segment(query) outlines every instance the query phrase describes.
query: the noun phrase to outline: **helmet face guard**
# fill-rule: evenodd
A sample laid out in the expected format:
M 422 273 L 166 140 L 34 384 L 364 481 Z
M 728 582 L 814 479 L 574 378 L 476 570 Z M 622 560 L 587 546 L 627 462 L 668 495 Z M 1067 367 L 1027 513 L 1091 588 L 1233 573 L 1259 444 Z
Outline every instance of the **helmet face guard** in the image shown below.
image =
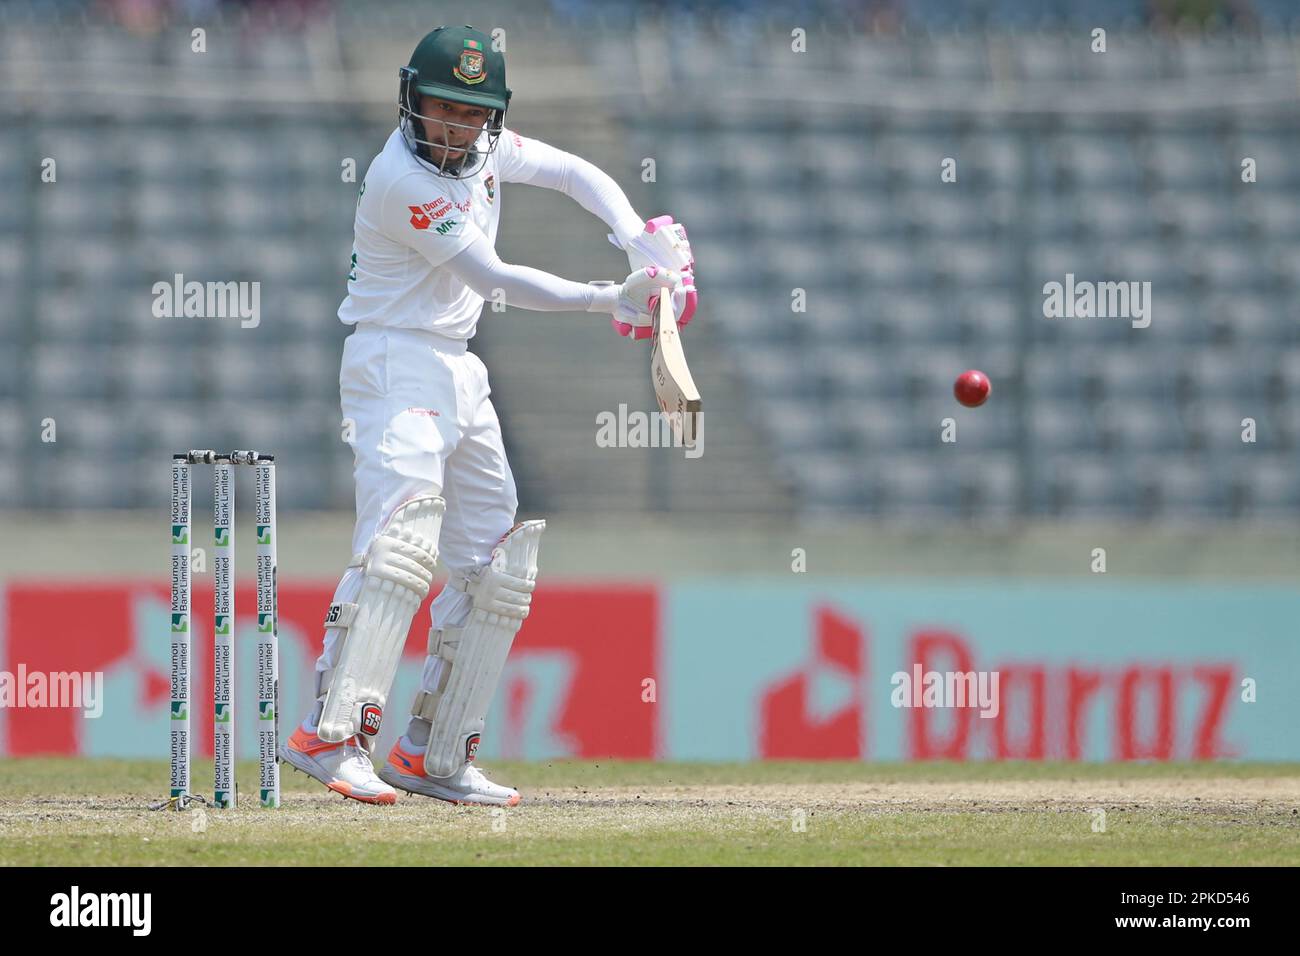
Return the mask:
M 399 127 L 408 146 L 416 157 L 438 176 L 458 180 L 470 178 L 482 169 L 489 155 L 495 150 L 504 125 L 506 109 L 488 108 L 488 118 L 483 126 L 451 122 L 439 117 L 431 117 L 418 112 L 420 92 L 418 88 L 419 77 L 416 70 L 408 66 L 399 69 Z M 456 128 L 479 134 L 467 148 L 462 149 L 425 139 L 424 122 L 442 125 L 445 139 L 450 143 L 449 131 Z M 424 94 L 460 103 L 455 92 Z

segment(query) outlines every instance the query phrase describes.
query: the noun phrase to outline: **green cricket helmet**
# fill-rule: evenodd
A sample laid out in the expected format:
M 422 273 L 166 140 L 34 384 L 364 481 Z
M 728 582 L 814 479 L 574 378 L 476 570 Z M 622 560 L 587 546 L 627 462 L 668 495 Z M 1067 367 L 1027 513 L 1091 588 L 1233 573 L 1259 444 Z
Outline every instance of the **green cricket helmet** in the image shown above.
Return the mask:
M 446 178 L 465 179 L 477 173 L 495 149 L 502 130 L 511 94 L 505 83 L 504 54 L 492 48 L 490 37 L 468 25 L 460 27 L 439 27 L 425 36 L 417 46 L 407 66 L 400 69 L 399 106 L 399 126 L 412 153 L 435 173 Z M 488 109 L 488 117 L 483 128 L 424 115 L 419 112 L 421 95 Z M 467 151 L 448 147 L 449 139 L 440 144 L 421 137 L 429 135 L 420 120 L 442 125 L 444 138 L 453 128 L 479 134 Z

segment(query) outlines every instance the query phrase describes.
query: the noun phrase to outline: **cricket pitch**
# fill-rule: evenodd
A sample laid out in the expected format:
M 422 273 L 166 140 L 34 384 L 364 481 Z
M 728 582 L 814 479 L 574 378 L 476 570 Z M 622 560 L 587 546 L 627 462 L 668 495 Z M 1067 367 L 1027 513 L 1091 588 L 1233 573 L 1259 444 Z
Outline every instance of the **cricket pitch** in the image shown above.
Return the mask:
M 255 798 L 256 763 L 240 763 L 241 806 L 234 810 L 149 811 L 168 780 L 165 761 L 45 758 L 0 760 L 0 865 L 671 865 L 1300 865 L 1300 764 L 869 764 L 845 762 L 722 764 L 620 762 L 488 762 L 493 778 L 521 789 L 524 801 L 516 808 L 461 807 L 405 794 L 393 808 L 346 801 L 285 766 L 283 807 L 260 809 Z M 211 762 L 197 761 L 192 780 L 211 781 Z

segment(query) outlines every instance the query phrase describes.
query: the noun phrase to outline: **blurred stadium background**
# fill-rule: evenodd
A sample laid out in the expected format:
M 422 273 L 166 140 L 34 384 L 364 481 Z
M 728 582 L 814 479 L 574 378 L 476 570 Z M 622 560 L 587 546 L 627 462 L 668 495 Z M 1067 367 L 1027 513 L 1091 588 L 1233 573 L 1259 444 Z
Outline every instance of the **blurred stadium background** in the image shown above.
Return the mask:
M 544 572 L 577 585 L 609 580 L 691 587 L 697 575 L 790 576 L 793 549 L 805 548 L 810 580 L 875 610 L 893 578 L 923 589 L 956 574 L 999 578 L 973 620 L 1020 621 L 987 645 L 1012 657 L 1043 636 L 1061 659 L 1087 651 L 1094 628 L 1116 662 L 1152 633 L 1140 618 L 1089 618 L 1096 547 L 1108 548 L 1107 581 L 1158 582 L 1129 596 L 1157 608 L 1159 658 L 1180 672 L 1230 646 L 1235 676 L 1262 668 L 1294 679 L 1295 576 L 1300 570 L 1300 335 L 1295 300 L 1300 278 L 1300 7 L 1290 0 L 830 0 L 708 3 L 593 0 L 499 3 L 8 0 L 0 9 L 0 577 L 40 581 L 163 580 L 167 455 L 187 447 L 254 447 L 278 454 L 282 574 L 329 587 L 347 559 L 352 457 L 340 439 L 337 376 L 355 189 L 395 120 L 396 73 L 420 35 L 444 21 L 505 30 L 513 128 L 588 158 L 612 174 L 646 216 L 670 211 L 691 229 L 703 306 L 685 341 L 706 401 L 705 455 L 596 446 L 598 411 L 653 408 L 644 353 L 589 316 L 486 312 L 471 346 L 488 364 L 525 517 L 548 517 Z M 501 256 L 579 280 L 622 277 L 627 265 L 596 220 L 560 195 L 513 185 L 504 190 Z M 262 282 L 262 322 L 153 318 L 151 286 L 179 272 L 188 279 Z M 1152 282 L 1154 321 L 1044 319 L 1042 285 L 1065 277 Z M 735 756 L 739 743 L 682 744 L 699 715 L 681 713 L 654 729 L 653 748 L 687 756 Z M 1238 753 L 1295 757 L 1295 746 L 1261 728 L 1291 712 L 1237 727 Z M 1016 589 L 1046 575 L 1081 602 L 1010 611 Z M 994 399 L 975 411 L 952 402 L 951 381 L 971 366 L 991 375 Z M 709 628 L 744 630 L 719 610 L 736 595 L 696 593 Z M 818 658 L 857 676 L 824 619 Z M 925 590 L 902 618 L 945 615 Z M 675 597 L 661 608 L 664 628 L 681 627 L 685 613 Z M 518 755 L 566 752 L 553 740 L 518 745 Z M 958 442 L 938 442 L 941 419 L 957 419 Z M 202 523 L 208 480 L 197 479 L 195 525 Z M 957 183 L 939 183 L 943 158 L 957 159 Z M 1092 29 L 1107 30 L 1107 53 L 1090 52 Z M 40 181 L 43 158 L 57 159 L 57 183 Z M 792 29 L 807 30 L 807 53 L 791 53 Z M 206 53 L 190 52 L 193 28 L 206 29 Z M 1243 158 L 1257 161 L 1258 182 L 1242 183 Z M 1240 440 L 1245 417 L 1257 421 L 1257 442 Z M 807 312 L 791 312 L 792 290 L 806 291 Z M 41 441 L 45 420 L 57 422 L 57 442 Z M 340 177 L 346 159 L 356 160 L 357 183 Z M 655 182 L 641 181 L 644 159 L 655 159 Z

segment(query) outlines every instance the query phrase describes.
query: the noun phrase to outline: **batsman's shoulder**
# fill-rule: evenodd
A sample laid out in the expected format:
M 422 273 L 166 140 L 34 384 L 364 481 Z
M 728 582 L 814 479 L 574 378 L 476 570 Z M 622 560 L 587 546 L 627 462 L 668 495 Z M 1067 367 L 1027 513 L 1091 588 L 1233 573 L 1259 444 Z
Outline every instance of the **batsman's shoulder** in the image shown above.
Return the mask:
M 426 170 L 418 169 L 395 177 L 387 191 L 389 204 L 431 206 L 454 205 L 455 196 L 450 181 L 442 179 Z
M 373 202 L 385 210 L 450 202 L 451 198 L 446 182 L 419 166 L 402 168 L 387 168 L 372 182 L 367 182 L 367 194 L 373 196 Z
M 528 137 L 508 126 L 503 126 L 499 140 L 500 144 L 499 148 L 511 152 L 525 150 L 529 144 L 541 142 L 535 138 Z

